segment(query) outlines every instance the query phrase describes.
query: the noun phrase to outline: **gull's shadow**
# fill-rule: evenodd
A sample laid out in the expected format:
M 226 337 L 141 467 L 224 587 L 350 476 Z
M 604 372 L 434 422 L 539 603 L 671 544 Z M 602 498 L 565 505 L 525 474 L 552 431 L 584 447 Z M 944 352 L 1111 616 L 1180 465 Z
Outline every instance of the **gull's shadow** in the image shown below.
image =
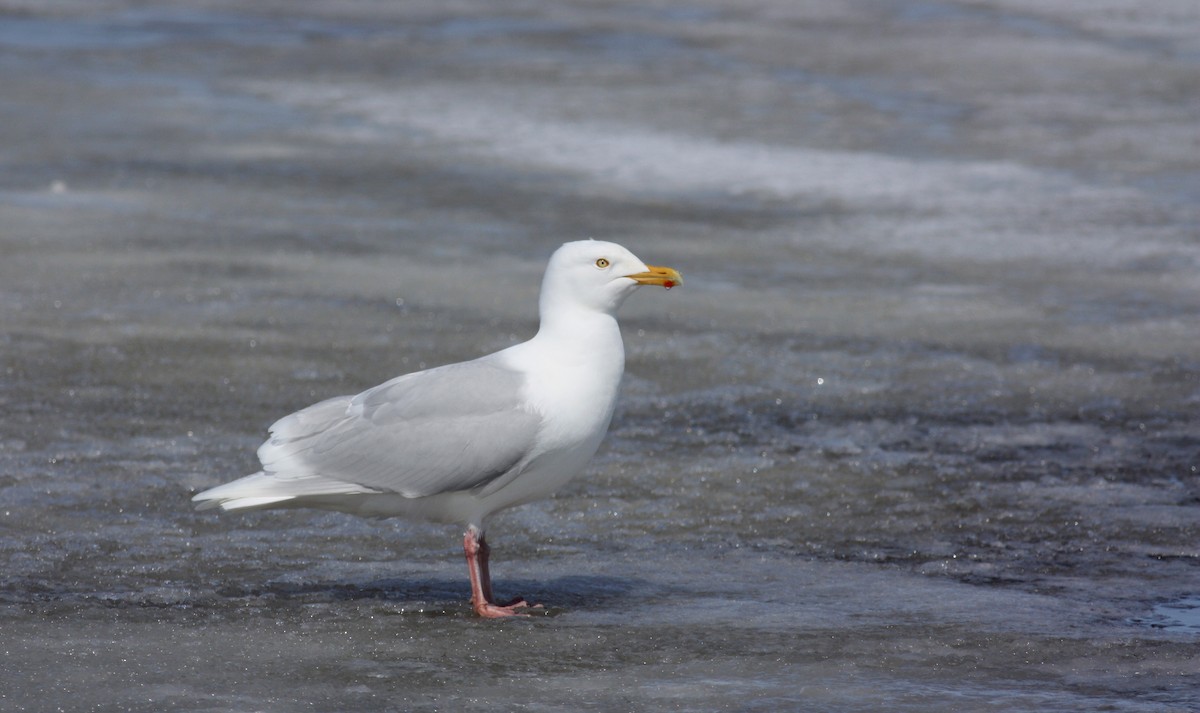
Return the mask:
M 459 614 L 469 610 L 470 589 L 464 578 L 388 578 L 357 582 L 335 581 L 311 582 L 268 582 L 260 586 L 244 586 L 228 584 L 219 588 L 216 593 L 225 598 L 295 601 L 312 604 L 367 600 L 400 604 L 402 609 L 415 608 L 426 614 Z M 573 575 L 548 580 L 498 579 L 493 582 L 497 598 L 502 599 L 520 596 L 530 602 L 543 604 L 548 613 L 556 614 L 575 608 L 593 609 L 620 606 L 635 596 L 639 597 L 652 586 L 644 580 L 600 575 Z

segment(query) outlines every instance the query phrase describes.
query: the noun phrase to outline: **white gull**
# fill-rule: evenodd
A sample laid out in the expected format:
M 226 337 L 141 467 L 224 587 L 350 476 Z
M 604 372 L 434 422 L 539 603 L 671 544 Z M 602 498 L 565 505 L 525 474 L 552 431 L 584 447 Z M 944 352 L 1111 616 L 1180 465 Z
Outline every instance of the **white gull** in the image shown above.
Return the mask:
M 281 419 L 270 427 L 270 437 L 258 450 L 262 471 L 194 495 L 200 509 L 215 507 L 230 510 L 289 507 L 316 507 L 375 517 L 403 516 L 465 524 L 464 551 L 468 562 L 474 611 L 484 617 L 512 616 L 529 605 L 521 598 L 500 605 L 492 594 L 484 529 L 486 517 L 497 511 L 545 497 L 577 476 L 595 453 L 610 424 L 624 366 L 624 346 L 614 313 L 639 284 L 671 287 L 683 282 L 676 269 L 648 266 L 619 244 L 590 240 L 563 244 L 551 257 L 543 279 L 539 304 L 540 328 L 531 340 L 477 359 L 404 375 L 358 394 L 325 400 Z

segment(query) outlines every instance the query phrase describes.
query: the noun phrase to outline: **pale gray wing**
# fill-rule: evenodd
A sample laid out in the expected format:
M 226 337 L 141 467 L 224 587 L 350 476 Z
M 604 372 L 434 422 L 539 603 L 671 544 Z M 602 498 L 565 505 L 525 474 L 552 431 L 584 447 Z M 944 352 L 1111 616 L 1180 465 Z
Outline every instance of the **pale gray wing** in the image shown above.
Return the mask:
M 265 472 L 285 477 L 330 479 L 413 497 L 477 488 L 510 471 L 530 454 L 541 422 L 540 416 L 525 407 L 521 397 L 524 375 L 486 358 L 402 376 L 351 398 L 341 397 L 324 401 L 278 421 L 272 428 L 272 437 L 258 450 Z

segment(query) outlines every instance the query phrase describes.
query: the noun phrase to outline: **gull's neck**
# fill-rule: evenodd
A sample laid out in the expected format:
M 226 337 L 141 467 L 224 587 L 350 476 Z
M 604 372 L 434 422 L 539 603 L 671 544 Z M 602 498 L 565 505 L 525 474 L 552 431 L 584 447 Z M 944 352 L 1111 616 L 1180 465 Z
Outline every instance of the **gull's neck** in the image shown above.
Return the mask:
M 556 283 L 552 272 L 548 271 L 539 299 L 539 329 L 532 339 L 516 347 L 511 357 L 525 368 L 547 369 L 562 374 L 573 373 L 576 378 L 603 379 L 614 384 L 619 383 L 624 367 L 624 348 L 615 312 L 627 296 L 632 293 L 633 282 L 625 291 L 614 291 L 596 304 L 590 304 L 575 297 L 569 285 Z
M 531 342 L 550 347 L 560 354 L 578 354 L 582 356 L 590 355 L 600 359 L 619 359 L 623 365 L 623 345 L 617 320 L 613 314 L 574 306 L 556 306 L 554 309 L 542 309 L 539 329 Z

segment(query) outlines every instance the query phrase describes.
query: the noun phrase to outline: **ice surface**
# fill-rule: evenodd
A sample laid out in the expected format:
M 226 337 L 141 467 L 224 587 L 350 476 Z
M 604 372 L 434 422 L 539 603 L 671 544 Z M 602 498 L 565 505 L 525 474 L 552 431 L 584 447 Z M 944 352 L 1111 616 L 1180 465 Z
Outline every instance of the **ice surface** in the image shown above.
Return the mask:
M 874 2 L 616 3 L 226 3 L 140 5 L 8 2 L 0 24 L 0 604 L 0 710 L 458 710 L 1182 711 L 1200 708 L 1196 613 L 1200 586 L 1200 291 L 1197 13 L 1192 2 Z M 266 425 L 291 410 L 410 371 L 495 350 L 532 334 L 540 269 L 557 243 L 587 237 L 612 239 L 688 275 L 682 290 L 639 292 L 623 310 L 629 367 L 612 433 L 586 477 L 551 499 L 499 515 L 490 528 L 498 593 L 544 601 L 543 616 L 501 623 L 474 620 L 454 529 L 299 511 L 226 516 L 191 511 L 192 492 L 252 471 Z

